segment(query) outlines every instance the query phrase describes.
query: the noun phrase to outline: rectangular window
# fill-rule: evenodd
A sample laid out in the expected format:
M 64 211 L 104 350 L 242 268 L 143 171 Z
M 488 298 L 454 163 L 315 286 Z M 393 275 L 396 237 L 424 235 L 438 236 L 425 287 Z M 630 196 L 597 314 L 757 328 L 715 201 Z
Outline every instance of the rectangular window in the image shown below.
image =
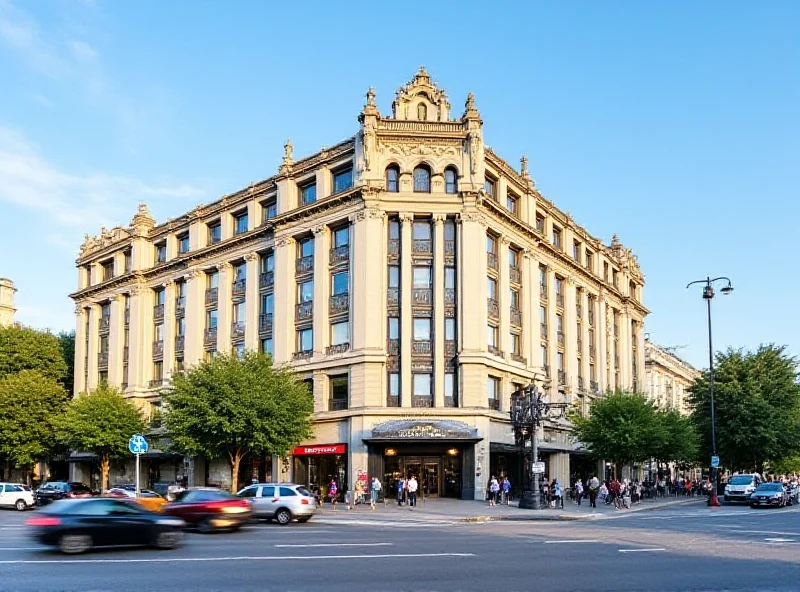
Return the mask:
M 267 221 L 277 216 L 277 200 L 273 198 L 273 199 L 268 200 L 262 204 L 262 220 Z
M 261 314 L 274 314 L 274 295 L 270 293 L 271 294 L 263 294 L 261 298 Z
M 518 212 L 518 197 L 509 191 L 507 194 L 507 209 L 512 213 L 516 215 Z
M 414 240 L 431 240 L 431 224 L 427 221 L 415 221 L 413 224 L 412 234 Z
M 546 346 L 542 345 L 540 350 L 541 356 L 541 362 L 544 367 L 548 366 L 548 351 Z
M 604 261 L 603 264 L 603 279 L 606 281 L 610 280 L 609 279 L 609 266 L 608 262 Z
M 518 310 L 520 309 L 519 296 L 519 291 L 515 289 L 510 289 L 509 291 L 510 303 L 510 307 L 513 309 Z
M 243 262 L 233 265 L 234 275 L 234 281 L 246 280 L 246 264 Z
M 210 329 L 217 327 L 218 319 L 218 309 L 212 309 L 207 312 L 206 317 L 206 327 Z
M 415 373 L 413 376 L 413 396 L 430 397 L 432 393 L 432 374 L 425 374 Z
M 178 250 L 179 254 L 184 254 L 189 252 L 190 246 L 189 233 L 187 232 L 182 234 L 177 237 L 178 243 Z
M 246 302 L 241 302 L 233 305 L 233 321 L 237 323 L 244 323 L 246 318 Z
M 498 327 L 491 325 L 487 325 L 487 342 L 490 347 L 498 347 Z
M 586 249 L 585 260 L 585 268 L 591 270 L 593 267 L 593 255 L 591 251 L 587 250 Z
M 400 240 L 400 226 L 399 222 L 395 219 L 389 221 L 389 239 L 396 240 Z
M 547 311 L 545 307 L 544 306 L 540 306 L 540 323 L 544 323 L 543 324 L 547 323 Z
M 349 325 L 348 321 L 331 324 L 331 345 L 335 346 L 345 344 L 350 342 Z
M 618 280 L 618 270 L 613 268 L 612 273 L 612 282 L 615 287 L 619 287 Z
M 388 274 L 389 288 L 399 288 L 400 284 L 400 270 L 399 266 L 389 266 L 388 270 Z
M 297 331 L 297 351 L 302 352 L 309 352 L 313 350 L 313 329 L 310 328 Z
M 413 318 L 413 339 L 420 341 L 429 341 L 431 338 L 431 318 Z
M 388 340 L 399 340 L 399 317 L 388 317 Z
M 413 287 L 419 289 L 430 288 L 432 284 L 432 271 L 430 266 L 415 266 L 413 269 Z
M 233 346 L 233 355 L 240 360 L 244 358 L 245 348 L 244 344 L 240 343 Z
M 163 362 L 159 361 L 153 363 L 153 381 L 159 381 L 163 380 Z
M 341 376 L 334 376 L 330 377 L 330 393 L 332 405 L 331 406 L 331 410 L 346 409 L 349 396 L 349 380 L 347 375 L 343 375 Z
M 218 288 L 219 284 L 219 273 L 215 271 L 207 274 L 207 288 L 210 289 Z
M 445 340 L 450 341 L 454 341 L 456 338 L 456 328 L 455 319 L 451 318 L 445 318 L 445 326 L 444 324 L 445 332 Z
M 185 336 L 185 319 L 186 318 L 183 317 L 176 319 L 176 335 L 179 336 Z
M 313 256 L 314 252 L 314 242 L 312 238 L 306 238 L 299 241 L 298 250 L 298 256 L 301 258 L 311 256 Z
M 555 288 L 556 296 L 562 296 L 563 294 L 563 284 L 564 280 L 556 275 L 555 282 Z
M 576 262 L 580 262 L 581 260 L 580 254 L 581 250 L 581 243 L 577 241 L 573 241 L 573 258 Z
M 495 199 L 495 190 L 496 182 L 492 179 L 488 177 L 485 177 L 484 188 L 485 191 L 490 198 Z
M 163 341 L 164 333 L 164 327 L 163 323 L 158 323 L 154 325 L 154 341 Z
M 389 392 L 389 396 L 394 397 L 400 397 L 400 377 L 399 373 L 390 373 L 388 382 Z
M 160 289 L 154 290 L 155 304 L 158 305 L 164 305 L 165 303 L 165 297 L 166 293 L 164 289 Z
M 521 353 L 520 344 L 520 335 L 515 333 L 509 333 L 509 349 L 511 353 L 519 355 Z
M 497 280 L 491 277 L 487 277 L 487 297 L 496 300 L 497 296 Z
M 536 215 L 535 224 L 536 230 L 541 233 L 544 233 L 545 229 L 545 219 L 543 215 L 538 213 Z
M 298 284 L 298 303 L 302 303 L 309 302 L 313 301 L 314 289 L 314 284 L 313 280 L 307 280 L 309 281 L 302 282 Z
M 333 232 L 333 247 L 336 248 L 346 246 L 349 244 L 349 226 L 345 226 L 335 229 Z
M 167 258 L 167 249 L 166 244 L 167 243 L 163 242 L 155 245 L 155 253 L 156 263 L 161 263 L 166 262 Z
M 444 378 L 444 395 L 446 399 L 454 399 L 455 393 L 455 373 L 445 373 Z
M 563 331 L 563 317 L 561 314 L 557 314 L 556 317 L 556 329 L 558 333 L 562 333 Z
M 455 289 L 455 267 L 445 267 L 445 289 L 451 290 Z
M 305 205 L 313 203 L 316 201 L 316 184 L 312 182 L 312 183 L 307 184 L 299 187 L 300 195 L 300 199 L 301 205 Z
M 124 273 L 128 273 L 132 271 L 132 251 L 127 249 L 124 253 Z
M 212 245 L 220 242 L 221 240 L 222 229 L 220 221 L 216 221 L 208 224 L 208 244 Z
M 555 248 L 562 251 L 562 230 L 554 226 L 552 233 L 552 242 Z
M 557 352 L 557 369 L 559 372 L 563 372 L 564 368 L 564 353 L 562 352 Z
M 332 274 L 332 295 L 336 295 L 347 294 L 349 291 L 349 273 L 346 271 Z
M 352 187 L 353 181 L 352 168 L 347 168 L 349 169 L 334 172 L 333 177 L 333 192 L 336 193 L 343 191 Z
M 500 379 L 496 377 L 489 376 L 487 381 L 486 388 L 486 393 L 488 401 L 495 401 L 499 399 L 500 393 Z
M 236 235 L 241 234 L 247 232 L 248 228 L 248 215 L 245 211 L 234 215 L 234 232 Z
M 546 295 L 547 285 L 547 269 L 544 267 L 539 267 L 539 280 L 541 292 Z
M 261 352 L 272 356 L 274 355 L 273 351 L 273 339 L 271 338 L 261 339 Z
M 497 242 L 495 238 L 490 235 L 487 235 L 486 242 L 486 249 L 487 253 L 496 254 L 497 252 Z
M 274 271 L 274 253 L 270 251 L 262 256 L 260 259 L 260 273 L 266 273 Z
M 113 260 L 109 260 L 102 263 L 102 271 L 103 281 L 111 280 L 114 276 L 114 265 Z
M 517 269 L 519 268 L 519 252 L 513 248 L 509 248 L 508 255 L 509 253 L 509 264 L 510 268 Z

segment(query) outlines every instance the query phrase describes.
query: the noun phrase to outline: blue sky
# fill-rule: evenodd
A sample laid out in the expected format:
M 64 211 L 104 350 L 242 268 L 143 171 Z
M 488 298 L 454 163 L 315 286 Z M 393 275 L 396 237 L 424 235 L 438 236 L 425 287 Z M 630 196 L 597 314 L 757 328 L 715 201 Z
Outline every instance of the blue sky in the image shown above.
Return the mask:
M 67 296 L 76 286 L 75 258 L 84 234 L 129 221 L 139 200 L 146 201 L 159 221 L 276 173 L 285 139 L 291 137 L 298 157 L 353 135 L 366 89 L 375 86 L 380 109 L 388 114 L 395 90 L 423 64 L 447 92 L 457 113 L 470 89 L 483 118 L 486 143 L 515 165 L 524 153 L 540 190 L 606 242 L 614 232 L 637 253 L 646 278 L 647 331 L 660 344 L 686 346 L 678 352 L 698 366 L 707 366 L 705 312 L 699 290 L 685 291 L 685 284 L 708 274 L 731 276 L 736 289 L 732 296 L 714 300 L 715 347 L 756 346 L 763 341 L 785 344 L 799 354 L 798 271 L 795 243 L 800 212 L 800 2 L 691 2 L 435 2 L 398 11 L 398 4 L 306 2 L 302 4 L 263 2 L 60 0 L 0 0 L 0 274 L 16 281 L 20 322 L 59 330 L 73 327 L 73 306 Z

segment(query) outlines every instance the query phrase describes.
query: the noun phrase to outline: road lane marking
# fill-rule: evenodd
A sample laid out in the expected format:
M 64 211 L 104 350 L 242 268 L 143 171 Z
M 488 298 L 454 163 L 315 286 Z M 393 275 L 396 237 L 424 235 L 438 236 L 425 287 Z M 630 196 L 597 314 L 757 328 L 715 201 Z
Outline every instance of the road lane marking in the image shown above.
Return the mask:
M 596 539 L 592 539 L 590 540 L 552 540 L 544 541 L 545 544 L 562 544 L 583 543 L 599 543 L 600 541 Z
M 0 547 L 0 551 L 12 551 L 33 550 L 47 550 L 49 547 L 40 546 L 38 547 Z
M 645 552 L 651 552 L 666 551 L 666 548 L 642 548 L 638 549 L 619 549 L 618 551 L 622 553 Z
M 414 558 L 475 557 L 474 553 L 441 552 L 441 553 L 397 554 L 341 555 L 327 555 L 317 556 L 313 555 L 293 556 L 242 556 L 220 557 L 172 558 L 110 559 L 66 559 L 44 560 L 0 560 L 0 565 L 27 564 L 91 564 L 106 563 L 110 564 L 133 563 L 175 563 L 245 561 L 305 561 L 328 560 Z
M 794 532 L 778 531 L 756 530 L 743 530 L 738 529 L 730 531 L 732 532 L 750 534 L 758 534 L 777 535 L 800 536 L 800 533 Z
M 304 548 L 327 547 L 361 547 L 384 546 L 393 546 L 393 543 L 385 542 L 378 542 L 376 543 L 329 543 L 307 544 L 277 544 L 273 547 L 282 548 Z
M 768 542 L 785 543 L 791 543 L 795 542 L 794 539 L 778 538 L 765 538 L 764 540 Z

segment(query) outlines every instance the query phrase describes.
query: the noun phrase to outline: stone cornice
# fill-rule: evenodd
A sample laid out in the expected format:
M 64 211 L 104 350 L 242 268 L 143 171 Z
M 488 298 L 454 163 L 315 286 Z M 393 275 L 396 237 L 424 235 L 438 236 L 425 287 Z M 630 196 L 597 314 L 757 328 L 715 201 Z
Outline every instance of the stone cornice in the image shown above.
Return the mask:
M 289 224 L 320 215 L 330 210 L 343 208 L 349 205 L 363 200 L 360 187 L 354 187 L 342 192 L 300 207 L 278 216 L 270 220 L 270 226 L 277 231 Z
M 492 166 L 512 180 L 517 186 L 517 190 L 522 192 L 524 195 L 528 190 L 528 181 L 509 164 L 503 159 L 495 153 L 492 149 L 488 147 L 484 147 L 485 159 Z

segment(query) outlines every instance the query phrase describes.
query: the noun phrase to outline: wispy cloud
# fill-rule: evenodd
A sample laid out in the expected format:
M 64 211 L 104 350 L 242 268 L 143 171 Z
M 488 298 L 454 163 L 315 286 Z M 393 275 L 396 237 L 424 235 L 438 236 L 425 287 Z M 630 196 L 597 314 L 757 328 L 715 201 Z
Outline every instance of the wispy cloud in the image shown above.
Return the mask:
M 48 98 L 42 95 L 38 94 L 34 94 L 30 96 L 33 101 L 42 106 L 50 108 L 54 106 L 54 102 Z
M 98 53 L 89 43 L 76 40 L 72 40 L 67 44 L 74 59 L 80 62 L 86 62 L 94 60 L 98 57 Z
M 70 74 L 72 68 L 68 61 L 63 58 L 52 43 L 45 38 L 37 22 L 29 15 L 12 4 L 10 0 L 0 0 L 0 40 L 19 54 L 37 71 L 51 78 L 60 79 Z
M 111 226 L 128 221 L 140 200 L 197 198 L 203 194 L 199 189 L 187 184 L 156 184 L 129 177 L 105 173 L 75 174 L 63 171 L 42 156 L 38 147 L 19 132 L 0 126 L 0 200 L 16 206 L 33 210 L 71 233 L 78 232 L 95 234 L 101 226 Z

